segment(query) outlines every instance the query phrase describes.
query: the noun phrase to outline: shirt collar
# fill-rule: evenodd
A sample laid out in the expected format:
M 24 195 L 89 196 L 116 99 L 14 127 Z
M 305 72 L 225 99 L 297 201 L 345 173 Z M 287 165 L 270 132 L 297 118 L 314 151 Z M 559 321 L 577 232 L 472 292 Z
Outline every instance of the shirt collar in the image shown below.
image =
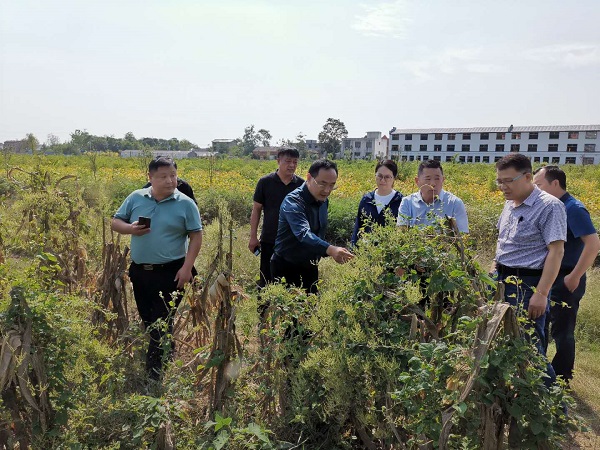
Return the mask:
M 565 194 L 562 194 L 564 195 L 560 197 L 560 199 L 563 203 L 567 203 L 565 202 L 572 196 L 568 193 L 570 192 L 565 192 Z
M 522 204 L 524 204 L 527 206 L 531 207 L 540 195 L 542 191 L 536 186 L 534 184 L 534 188 L 530 195 L 524 200 Z
M 320 201 L 316 199 L 315 198 L 310 192 L 308 188 L 308 181 L 305 181 L 302 186 L 301 189 L 301 194 L 304 199 L 310 204 L 315 204 L 319 206 L 323 205 L 325 202 Z
M 442 189 L 437 197 L 434 198 L 434 202 L 432 203 L 441 202 L 442 202 L 444 197 L 445 197 L 445 191 Z M 420 190 L 415 193 L 415 194 L 419 202 L 422 202 L 426 204 L 426 205 L 430 205 L 424 201 L 421 194 Z
M 181 194 L 181 192 L 176 188 L 173 194 L 165 198 L 159 202 L 158 203 L 172 199 L 178 199 Z M 155 199 L 152 195 L 151 186 L 147 187 L 149 188 L 143 188 L 142 191 L 144 191 L 143 194 L 146 197 L 155 200 Z

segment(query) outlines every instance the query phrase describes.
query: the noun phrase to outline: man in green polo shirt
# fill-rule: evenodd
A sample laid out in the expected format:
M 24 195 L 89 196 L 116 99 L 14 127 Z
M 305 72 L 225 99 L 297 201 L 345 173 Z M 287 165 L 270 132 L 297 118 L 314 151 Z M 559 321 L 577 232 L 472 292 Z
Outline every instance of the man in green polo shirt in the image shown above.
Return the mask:
M 129 274 L 133 287 L 136 304 L 145 327 L 149 330 L 150 340 L 146 358 L 146 368 L 150 378 L 158 380 L 161 376 L 163 363 L 173 350 L 166 352 L 161 344 L 162 340 L 172 333 L 174 312 L 182 298 L 184 284 L 192 281 L 196 274 L 194 262 L 199 253 L 202 242 L 202 227 L 200 215 L 196 204 L 188 197 L 177 190 L 177 170 L 172 158 L 158 157 L 149 164 L 148 176 L 151 186 L 135 191 L 128 196 L 113 217 L 110 227 L 119 234 L 131 234 L 131 262 Z M 165 320 L 167 327 L 153 325 L 160 319 Z M 150 219 L 149 226 L 141 223 Z

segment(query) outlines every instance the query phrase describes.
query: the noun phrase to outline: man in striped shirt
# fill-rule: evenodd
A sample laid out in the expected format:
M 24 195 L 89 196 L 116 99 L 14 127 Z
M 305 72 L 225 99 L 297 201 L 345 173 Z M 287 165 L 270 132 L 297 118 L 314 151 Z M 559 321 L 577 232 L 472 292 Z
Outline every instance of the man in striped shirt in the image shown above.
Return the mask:
M 534 342 L 541 354 L 545 355 L 543 345 L 545 341 L 544 328 L 549 306 L 548 300 L 551 288 L 558 274 L 563 256 L 567 230 L 565 207 L 561 201 L 541 190 L 531 182 L 533 178 L 531 162 L 526 156 L 516 153 L 511 153 L 497 162 L 497 185 L 504 195 L 506 201 L 497 225 L 499 232 L 494 268 L 498 273 L 498 279 L 505 282 L 505 301 L 520 309 L 526 311 L 536 334 Z M 552 366 L 548 364 L 548 378 L 545 383 L 549 385 L 556 379 Z M 510 282 L 516 278 L 517 282 Z

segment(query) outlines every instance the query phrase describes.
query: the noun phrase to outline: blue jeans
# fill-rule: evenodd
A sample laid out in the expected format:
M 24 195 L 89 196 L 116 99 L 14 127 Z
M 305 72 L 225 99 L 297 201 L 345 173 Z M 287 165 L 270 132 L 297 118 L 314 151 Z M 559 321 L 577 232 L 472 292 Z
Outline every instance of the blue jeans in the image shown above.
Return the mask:
M 519 276 L 518 284 L 505 282 L 505 301 L 518 309 L 522 309 L 526 315 L 529 306 L 529 302 L 534 292 L 532 288 L 536 287 L 540 280 L 540 276 Z M 546 318 L 550 310 L 550 302 L 548 302 L 546 313 L 534 320 L 529 320 L 527 327 L 534 330 L 533 342 L 541 355 L 546 356 L 545 347 L 545 326 Z M 549 387 L 556 381 L 556 375 L 552 366 L 548 361 L 546 369 L 547 373 L 544 383 Z M 507 276 L 500 276 L 499 281 L 504 281 Z
M 585 292 L 586 286 L 586 274 L 580 280 L 579 286 L 572 293 L 564 286 L 564 275 L 559 275 L 552 288 L 551 295 L 551 303 L 549 320 L 547 320 L 545 332 L 547 337 L 551 336 L 556 345 L 556 353 L 552 361 L 552 365 L 555 371 L 557 376 L 561 376 L 567 381 L 572 379 L 575 357 L 575 339 L 574 334 L 577 314 L 579 307 L 580 301 Z M 547 349 L 548 340 L 546 340 L 546 347 Z M 562 303 L 566 303 L 563 307 Z

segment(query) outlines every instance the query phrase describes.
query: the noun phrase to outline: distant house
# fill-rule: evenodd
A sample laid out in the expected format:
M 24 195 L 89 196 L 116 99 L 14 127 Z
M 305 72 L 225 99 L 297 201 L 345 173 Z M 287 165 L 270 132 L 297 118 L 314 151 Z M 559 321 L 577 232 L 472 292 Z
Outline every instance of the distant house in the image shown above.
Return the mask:
M 217 153 L 209 151 L 209 149 L 193 149 L 189 151 L 178 151 L 156 150 L 152 150 L 149 152 L 153 158 L 160 156 L 169 157 L 173 159 L 198 158 L 209 157 L 214 155 Z M 119 152 L 121 157 L 139 157 L 148 154 L 148 151 L 142 150 L 124 150 Z
M 403 129 L 393 128 L 390 132 L 390 158 L 405 161 L 421 161 L 431 159 L 439 161 L 455 161 L 463 163 L 495 163 L 509 152 L 520 152 L 526 154 L 533 163 L 564 164 L 600 164 L 600 125 L 529 126 L 511 126 L 505 127 Z
M 389 141 L 387 137 L 378 131 L 373 131 L 371 132 L 367 132 L 365 136 L 361 138 L 344 138 L 342 141 L 342 156 L 348 151 L 351 159 L 378 159 L 385 158 L 387 154 Z
M 4 141 L 4 142 L 2 146 L 3 150 L 7 150 L 11 151 L 15 153 L 30 153 L 30 151 L 27 147 L 27 142 L 24 140 L 7 140 L 9 141 Z
M 229 149 L 236 145 L 236 140 L 234 139 L 214 139 L 212 142 L 212 150 L 219 153 L 224 153 L 228 152 Z
M 264 159 L 271 160 L 276 159 L 278 151 L 284 147 L 278 146 L 269 146 L 265 147 L 256 147 L 252 153 L 254 157 L 259 159 L 266 160 Z

